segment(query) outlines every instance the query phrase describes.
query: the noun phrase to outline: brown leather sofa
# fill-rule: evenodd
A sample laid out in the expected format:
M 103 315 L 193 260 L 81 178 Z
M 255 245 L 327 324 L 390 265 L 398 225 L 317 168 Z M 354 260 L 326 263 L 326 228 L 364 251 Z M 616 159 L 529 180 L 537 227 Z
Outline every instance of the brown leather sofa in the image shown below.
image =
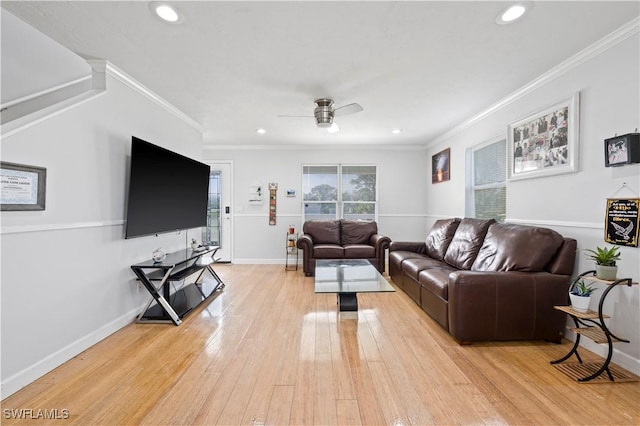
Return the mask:
M 424 242 L 391 242 L 389 249 L 389 273 L 394 282 L 401 288 L 428 314 L 444 327 L 460 343 L 466 344 L 477 341 L 524 340 L 544 339 L 558 343 L 564 334 L 567 315 L 552 308 L 567 303 L 570 276 L 573 272 L 576 254 L 576 240 L 564 237 L 551 229 L 512 224 L 497 223 L 493 220 L 484 220 L 468 218 L 460 219 L 455 218 L 436 221 Z
M 328 221 L 308 221 L 303 224 L 303 234 L 298 238 L 297 247 L 303 251 L 303 269 L 306 276 L 314 276 L 316 259 L 367 259 L 382 274 L 385 269 L 385 254 L 390 242 L 389 238 L 378 234 L 376 222 L 350 220 L 330 220 Z

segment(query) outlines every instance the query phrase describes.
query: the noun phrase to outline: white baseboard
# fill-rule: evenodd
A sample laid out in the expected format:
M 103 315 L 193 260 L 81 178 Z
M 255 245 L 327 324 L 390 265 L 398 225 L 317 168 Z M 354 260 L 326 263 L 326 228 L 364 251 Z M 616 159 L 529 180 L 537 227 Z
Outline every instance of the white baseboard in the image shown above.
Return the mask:
M 3 399 L 18 391 L 56 368 L 125 326 L 131 323 L 140 312 L 141 306 L 123 315 L 100 328 L 81 338 L 45 358 L 4 380 L 0 385 L 0 399 Z
M 234 258 L 232 263 L 237 264 L 278 264 L 285 265 L 285 259 L 283 258 L 268 259 L 248 258 Z M 302 255 L 297 263 L 302 264 Z

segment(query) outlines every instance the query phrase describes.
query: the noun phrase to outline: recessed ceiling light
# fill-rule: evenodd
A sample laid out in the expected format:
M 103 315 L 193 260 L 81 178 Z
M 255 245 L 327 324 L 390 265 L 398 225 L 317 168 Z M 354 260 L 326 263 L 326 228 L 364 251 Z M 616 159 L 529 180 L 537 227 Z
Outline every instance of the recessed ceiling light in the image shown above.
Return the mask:
M 393 129 L 391 132 L 391 133 L 396 134 L 400 134 L 402 133 L 402 129 L 400 129 L 396 128 L 397 129 Z
M 265 134 L 266 132 L 266 130 L 262 128 L 260 128 L 255 131 L 259 134 Z
M 500 25 L 504 25 L 512 23 L 521 18 L 532 6 L 532 2 L 522 2 L 511 5 L 502 11 L 496 18 L 496 23 Z
M 175 24 L 181 23 L 183 20 L 182 16 L 174 7 L 167 3 L 163 2 L 150 2 L 150 8 L 154 14 L 163 20 L 163 21 Z

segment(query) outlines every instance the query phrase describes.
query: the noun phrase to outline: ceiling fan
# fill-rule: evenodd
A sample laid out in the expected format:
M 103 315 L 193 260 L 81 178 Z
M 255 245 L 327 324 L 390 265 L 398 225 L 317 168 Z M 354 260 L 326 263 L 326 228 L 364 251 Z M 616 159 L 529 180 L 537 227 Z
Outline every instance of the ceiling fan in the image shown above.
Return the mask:
M 333 108 L 334 101 L 332 99 L 324 98 L 315 100 L 314 116 L 281 115 L 277 117 L 294 117 L 315 118 L 316 125 L 320 128 L 327 128 L 330 133 L 334 133 L 340 130 L 339 128 L 333 120 L 335 116 L 343 116 L 356 113 L 362 111 L 363 109 L 359 104 L 355 103 L 348 104 L 337 108 Z

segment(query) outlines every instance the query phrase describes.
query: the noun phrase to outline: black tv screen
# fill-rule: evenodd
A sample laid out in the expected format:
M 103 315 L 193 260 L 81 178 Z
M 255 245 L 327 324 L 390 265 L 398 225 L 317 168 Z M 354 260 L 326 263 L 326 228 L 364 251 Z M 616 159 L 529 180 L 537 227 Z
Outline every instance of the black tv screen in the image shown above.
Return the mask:
M 125 239 L 206 226 L 207 216 L 208 190 L 210 167 L 202 163 L 132 136 L 129 188 L 125 232 Z

